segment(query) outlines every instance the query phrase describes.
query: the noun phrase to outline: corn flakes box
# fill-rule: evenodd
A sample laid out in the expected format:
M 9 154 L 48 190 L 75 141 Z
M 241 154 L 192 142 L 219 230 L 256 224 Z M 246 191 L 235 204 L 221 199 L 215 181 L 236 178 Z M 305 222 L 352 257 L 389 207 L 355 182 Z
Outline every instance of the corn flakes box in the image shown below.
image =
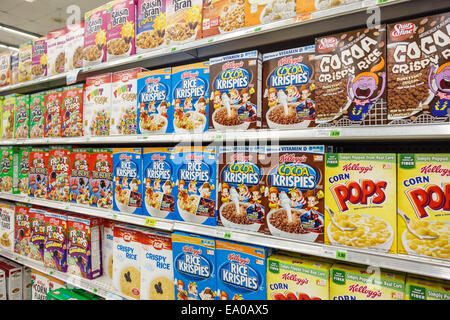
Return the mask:
M 32 73 L 31 75 L 32 67 L 32 41 L 29 41 L 19 46 L 19 50 L 18 69 L 18 82 L 23 82 L 28 81 L 32 79 Z
M 32 79 L 36 79 L 38 78 L 47 76 L 47 37 L 41 37 L 32 41 L 32 67 L 31 69 Z
M 30 120 L 29 118 L 30 126 L 30 138 L 43 138 L 45 135 L 45 129 L 44 131 L 45 125 L 45 91 L 34 93 L 30 95 Z
M 102 6 L 86 12 L 84 18 L 85 23 L 84 26 L 84 36 L 83 59 L 83 66 L 87 67 L 101 63 L 106 61 L 107 55 L 106 49 L 107 45 L 107 9 L 106 4 Z
M 217 276 L 216 268 L 215 239 L 210 237 L 176 231 L 172 235 L 173 266 L 174 270 L 175 300 L 216 300 L 217 294 L 217 284 L 216 280 Z
M 175 151 L 176 156 L 173 160 L 175 167 L 175 188 L 177 196 L 175 211 L 177 220 L 206 225 L 217 225 L 216 204 L 216 184 L 217 158 L 215 146 L 196 146 L 192 147 L 188 146 L 176 146 Z
M 450 300 L 449 286 L 448 282 L 415 277 L 415 276 L 408 274 L 406 278 L 405 300 Z
M 131 214 L 142 215 L 142 148 L 113 148 L 113 174 L 114 178 L 113 185 L 114 194 L 113 203 L 113 210 Z
M 7 52 L 4 52 L 0 53 L 0 87 L 5 86 L 11 84 L 11 73 L 10 69 L 11 69 L 10 65 L 11 61 L 11 54 Z
M 14 139 L 15 129 L 15 115 L 14 111 L 15 107 L 15 101 L 18 96 L 17 94 L 9 94 L 4 97 L 2 108 L 2 140 L 10 139 Z
M 176 133 L 200 133 L 208 130 L 209 124 L 209 61 L 201 62 L 172 68 L 172 95 L 174 110 L 173 128 Z
M 69 201 L 74 203 L 83 204 L 88 204 L 90 196 L 90 178 L 91 174 L 90 172 L 91 148 L 72 148 L 70 155 L 70 190 Z
M 317 260 L 309 260 L 303 257 L 289 256 L 278 254 L 269 257 L 267 261 L 267 300 L 329 300 L 329 277 L 332 264 Z
M 167 45 L 175 45 L 202 38 L 202 10 L 203 0 L 166 0 L 166 22 L 165 41 Z
M 417 255 L 448 260 L 450 259 L 450 205 L 447 201 L 450 197 L 450 186 L 449 182 L 450 170 L 450 154 L 397 154 L 397 161 L 398 178 L 397 183 L 398 192 L 397 196 L 398 216 L 398 252 L 404 254 Z
M 36 206 L 32 206 L 29 211 L 31 224 L 30 240 L 29 244 L 30 248 L 29 258 L 39 261 L 44 261 L 44 252 L 46 236 L 45 227 L 45 221 L 46 211 L 42 208 Z
M 111 101 L 111 91 L 112 73 L 107 73 L 96 76 L 88 77 L 86 80 L 86 84 L 84 93 L 83 110 L 84 132 L 84 136 L 106 136 L 110 134 Z
M 29 138 L 29 134 L 30 124 L 29 122 L 30 118 L 30 95 L 27 94 L 16 97 L 14 112 L 15 114 L 15 123 L 14 136 L 16 139 Z
M 30 248 L 29 244 L 31 235 L 31 221 L 29 211 L 32 205 L 16 202 L 15 205 L 15 212 L 14 245 L 14 252 L 27 258 L 30 252 Z
M 13 178 L 14 174 L 13 161 L 14 147 L 10 146 L 0 146 L 1 158 L 1 164 L 0 162 L 1 167 L 0 178 L 1 178 L 0 185 L 0 191 L 7 193 L 12 193 L 13 185 Z
M 91 157 L 89 162 L 91 175 L 89 193 L 89 205 L 98 208 L 113 209 L 113 163 L 112 148 L 92 148 Z
M 203 5 L 202 34 L 204 38 L 211 36 L 239 30 L 245 26 L 245 0 L 214 0 L 210 1 L 204 0 Z
M 175 180 L 175 167 L 173 161 L 175 155 L 174 148 L 154 148 L 143 148 L 143 185 L 144 197 L 143 214 L 155 217 L 175 220 L 175 209 L 176 199 Z
M 45 120 L 44 133 L 45 137 L 61 137 L 61 110 L 62 100 L 63 88 L 58 88 L 53 90 L 48 90 L 45 92 L 44 103 L 44 122 Z
M 48 172 L 47 199 L 51 200 L 62 201 L 66 202 L 70 201 L 70 188 L 71 160 L 70 156 L 71 152 L 71 147 L 67 146 L 63 148 L 62 147 L 52 146 L 49 151 L 48 162 Z
M 330 300 L 403 300 L 405 295 L 405 274 L 376 268 L 341 264 L 333 264 L 330 270 Z
M 14 240 L 15 217 L 15 208 L 14 204 L 3 200 L 0 204 L 0 247 L 10 252 L 14 252 L 14 244 L 15 238 Z
M 269 23 L 281 20 L 285 20 L 291 18 L 293 18 L 296 14 L 297 0 L 268 0 L 264 1 L 258 0 L 245 0 L 245 25 L 246 27 Z
M 74 137 L 83 135 L 83 110 L 84 88 L 84 84 L 74 84 L 76 85 L 67 86 L 63 88 L 61 110 L 61 133 L 62 137 Z
M 49 152 L 48 148 L 36 147 L 32 147 L 29 154 L 29 175 L 28 196 L 30 197 L 47 199 L 48 165 Z
M 67 272 L 67 215 L 59 212 L 46 210 L 45 219 L 45 234 L 44 257 L 44 266 L 63 272 Z
M 261 246 L 252 245 L 217 239 L 216 244 L 217 287 L 217 295 L 220 300 L 265 300 L 267 296 L 266 273 L 266 260 L 269 253 L 269 249 Z
M 31 147 L 27 147 L 14 147 L 13 160 L 13 194 L 28 195 L 29 175 L 29 158 Z
M 164 41 L 166 25 L 166 1 L 164 0 L 155 1 L 151 0 L 138 0 L 137 5 L 136 37 L 136 53 L 139 54 L 164 46 Z

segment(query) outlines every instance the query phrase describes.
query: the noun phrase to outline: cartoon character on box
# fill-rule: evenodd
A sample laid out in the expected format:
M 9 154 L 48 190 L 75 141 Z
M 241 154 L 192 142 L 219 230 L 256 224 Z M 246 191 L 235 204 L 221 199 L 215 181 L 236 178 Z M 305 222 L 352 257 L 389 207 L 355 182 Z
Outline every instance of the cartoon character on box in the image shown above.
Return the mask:
M 47 149 L 41 148 L 32 148 L 30 152 L 29 159 L 29 177 L 28 196 L 38 198 L 46 198 L 47 194 L 48 164 L 48 153 Z
M 112 161 L 112 150 L 108 148 L 104 149 L 93 149 L 90 161 L 90 170 L 91 174 L 89 204 L 94 207 L 101 208 L 112 209 L 113 205 L 113 186 L 112 169 L 113 165 Z
M 439 99 L 432 108 L 432 115 L 438 117 L 444 117 L 449 116 L 450 98 L 450 61 L 438 67 L 434 64 L 430 65 L 430 70 L 428 82 L 429 88 L 433 94 L 439 97 Z M 434 79 L 437 90 L 435 90 L 433 84 Z
M 48 184 L 47 189 L 48 195 L 48 199 L 53 200 L 69 202 L 70 191 L 70 149 L 51 149 L 49 152 L 48 168 L 49 168 Z

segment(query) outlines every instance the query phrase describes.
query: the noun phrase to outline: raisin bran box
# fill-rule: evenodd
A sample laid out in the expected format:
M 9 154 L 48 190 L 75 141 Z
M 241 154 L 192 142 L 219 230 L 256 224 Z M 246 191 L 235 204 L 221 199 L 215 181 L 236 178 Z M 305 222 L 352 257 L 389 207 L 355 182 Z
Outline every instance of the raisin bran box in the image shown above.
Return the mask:
M 210 90 L 209 113 L 209 127 L 218 131 L 229 130 L 239 130 L 256 129 L 261 127 L 261 91 L 262 69 L 262 55 L 256 50 L 247 52 L 212 58 L 210 60 Z
M 172 160 L 175 156 L 174 148 L 165 147 L 158 148 L 155 147 L 151 148 L 143 148 L 143 185 L 144 197 L 143 214 L 155 217 L 175 220 L 176 191 L 174 181 L 175 179 L 175 167 Z
M 142 148 L 113 148 L 113 172 L 114 178 L 113 185 L 114 191 L 113 210 L 131 214 L 142 215 Z
M 0 87 L 5 86 L 6 86 L 12 83 L 11 78 L 11 54 L 8 52 L 1 52 L 0 55 Z
M 45 137 L 61 137 L 61 110 L 63 90 L 62 88 L 51 90 L 46 90 L 44 100 L 45 105 L 44 110 L 45 127 L 44 131 Z
M 32 41 L 32 67 L 31 69 L 32 79 L 36 79 L 42 77 L 46 77 L 47 75 L 47 37 L 42 37 Z
M 45 92 L 37 92 L 39 93 L 34 93 L 30 95 L 30 138 L 34 139 L 35 138 L 43 138 L 45 134 L 44 128 L 45 126 Z
M 90 171 L 91 149 L 87 148 L 72 148 L 70 155 L 70 194 L 69 196 L 70 202 L 81 204 L 88 204 L 90 195 L 90 178 L 91 174 Z
M 86 12 L 84 16 L 84 36 L 83 59 L 83 67 L 89 67 L 106 61 L 107 55 L 106 49 L 107 43 L 107 11 L 106 5 L 102 5 L 102 6 Z
M 100 277 L 103 271 L 102 264 L 102 227 L 101 218 L 78 215 L 69 215 L 67 221 L 67 237 L 68 241 L 67 246 L 68 257 L 67 258 L 68 268 L 67 273 L 77 275 L 87 279 L 94 279 Z
M 45 229 L 44 264 L 47 267 L 63 272 L 67 272 L 67 215 L 55 210 L 54 211 L 46 210 L 45 219 Z
M 206 61 L 172 68 L 172 95 L 174 110 L 173 128 L 176 133 L 200 133 L 208 130 L 209 112 L 209 62 Z
M 146 52 L 165 45 L 164 41 L 166 25 L 166 0 L 160 0 L 156 1 L 152 0 L 138 0 L 137 7 L 136 36 L 135 46 L 136 44 L 136 53 L 139 54 Z
M 91 175 L 90 179 L 89 198 L 89 204 L 96 208 L 113 209 L 113 163 L 112 148 L 92 148 L 91 157 L 89 162 Z
M 13 160 L 13 194 L 28 195 L 29 175 L 29 155 L 32 147 L 14 147 Z
M 84 88 L 84 84 L 74 84 L 76 85 L 67 86 L 63 88 L 61 110 L 61 137 L 75 137 L 83 135 L 83 110 Z
M 217 294 L 216 268 L 215 239 L 210 237 L 187 233 L 177 231 L 172 234 L 172 245 L 174 274 L 175 296 L 175 300 L 216 300 Z
M 15 107 L 15 101 L 18 94 L 10 94 L 5 96 L 3 101 L 2 108 L 1 119 L 2 117 L 2 139 L 5 140 L 14 138 L 15 124 L 15 115 L 14 111 Z
M 0 247 L 10 252 L 14 252 L 14 244 L 15 238 L 14 240 L 15 218 L 15 209 L 14 204 L 6 201 L 1 201 L 0 204 Z
M 386 88 L 386 64 L 386 25 L 379 25 L 372 28 L 360 29 L 317 38 L 315 42 L 316 54 L 315 60 L 316 110 L 316 126 L 340 126 L 382 125 L 387 123 Z
M 315 47 L 311 46 L 298 48 L 263 54 L 263 91 L 262 118 L 262 127 L 273 129 L 295 129 L 315 126 L 316 111 L 315 107 L 314 58 Z
M 202 10 L 203 0 L 166 0 L 166 20 L 165 41 L 167 45 L 176 45 L 202 38 Z
M 71 147 L 67 146 L 63 148 L 54 146 L 52 146 L 49 151 L 48 162 L 48 173 L 47 198 L 50 200 L 62 201 L 66 202 L 70 201 L 70 190 L 71 158 L 70 160 Z
M 0 191 L 7 193 L 12 193 L 13 185 L 14 170 L 13 163 L 13 159 L 14 147 L 10 146 L 2 146 L 0 149 L 1 155 L 0 153 L 1 158 L 0 167 L 1 170 L 0 175 L 1 180 L 0 181 Z
M 32 147 L 30 151 L 29 158 L 29 177 L 28 196 L 36 198 L 47 198 L 47 192 L 48 170 L 48 162 L 49 152 L 48 148 Z
M 14 112 L 15 114 L 15 123 L 14 136 L 16 139 L 29 138 L 30 121 L 30 95 L 27 94 L 16 97 Z
M 450 13 L 446 13 L 398 22 L 387 25 L 388 97 L 388 124 L 419 124 L 448 122 L 450 113 L 450 96 L 449 87 L 450 65 L 448 52 L 450 44 Z
M 84 134 L 86 136 L 106 136 L 110 134 L 111 101 L 111 93 L 112 73 L 108 73 L 86 78 L 86 84 L 84 93 L 83 108 Z
M 45 227 L 45 221 L 46 211 L 42 208 L 33 205 L 29 210 L 30 220 L 30 240 L 29 244 L 30 248 L 29 258 L 39 261 L 44 261 L 44 252 L 46 236 Z
M 27 258 L 30 252 L 30 247 L 29 243 L 31 239 L 31 219 L 29 211 L 31 207 L 31 205 L 15 202 L 15 217 L 14 240 L 15 238 L 14 247 L 14 252 Z

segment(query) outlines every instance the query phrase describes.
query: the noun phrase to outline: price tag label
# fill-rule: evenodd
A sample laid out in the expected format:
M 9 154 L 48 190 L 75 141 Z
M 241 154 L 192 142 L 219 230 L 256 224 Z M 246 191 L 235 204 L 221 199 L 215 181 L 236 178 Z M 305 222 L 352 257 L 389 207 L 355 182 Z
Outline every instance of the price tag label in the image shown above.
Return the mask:
M 137 60 L 142 59 L 142 55 L 140 55 L 135 58 L 139 59 Z
M 345 251 L 336 251 L 336 256 L 335 254 L 336 259 L 343 260 L 347 260 L 347 252 Z
M 170 52 L 173 52 L 177 50 L 177 48 L 176 47 L 172 47 L 170 50 Z
M 78 75 L 81 70 L 81 68 L 76 68 L 78 69 L 74 69 L 68 72 L 66 76 L 66 84 L 69 85 L 73 84 L 77 82 L 77 79 Z
M 221 133 L 217 133 L 214 137 L 215 140 L 219 140 L 223 139 L 223 135 Z
M 341 135 L 341 130 L 332 130 L 329 132 L 329 136 L 332 137 L 340 137 Z
M 254 30 L 254 32 L 258 32 L 262 30 L 262 29 L 261 25 L 260 27 L 256 27 Z
M 293 18 L 293 23 L 297 23 L 309 20 L 312 18 L 312 14 L 311 13 L 308 13 L 304 14 L 297 16 Z
M 381 4 L 389 2 L 391 0 L 378 0 L 378 4 Z
M 210 38 L 206 41 L 209 43 L 212 43 L 214 40 L 214 38 Z
M 155 226 L 157 222 L 157 220 L 153 218 L 146 218 L 144 224 L 146 226 L 151 227 L 155 227 Z
M 98 289 L 97 288 L 93 288 L 93 292 L 96 293 L 98 292 Z
M 225 234 L 222 236 L 226 239 L 231 239 L 231 232 L 227 231 L 223 233 Z

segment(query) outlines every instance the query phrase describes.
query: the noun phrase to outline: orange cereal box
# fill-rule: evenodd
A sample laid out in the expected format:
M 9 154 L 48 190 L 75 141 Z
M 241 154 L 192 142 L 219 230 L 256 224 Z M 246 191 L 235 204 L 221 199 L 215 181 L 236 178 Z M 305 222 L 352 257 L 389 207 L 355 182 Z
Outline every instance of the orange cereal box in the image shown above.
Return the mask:
M 198 39 L 202 37 L 202 7 L 203 5 L 202 0 L 166 0 L 166 23 L 165 40 L 167 45 L 175 45 Z
M 296 4 L 299 0 L 254 0 L 245 0 L 245 26 L 252 26 L 261 24 L 265 24 L 294 17 L 296 14 Z
M 245 21 L 244 16 L 245 0 L 203 0 L 203 22 L 202 29 L 203 37 L 207 37 L 234 31 L 244 27 Z

